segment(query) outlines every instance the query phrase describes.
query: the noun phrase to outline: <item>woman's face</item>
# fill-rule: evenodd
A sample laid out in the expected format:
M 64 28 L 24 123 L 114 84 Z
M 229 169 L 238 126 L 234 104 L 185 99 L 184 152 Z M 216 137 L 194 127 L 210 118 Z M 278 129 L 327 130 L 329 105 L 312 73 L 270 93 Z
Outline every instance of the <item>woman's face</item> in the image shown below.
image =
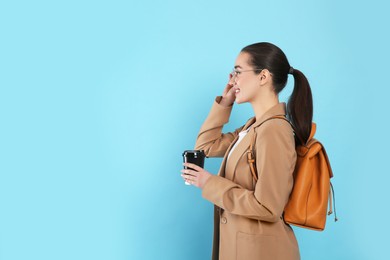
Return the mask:
M 254 99 L 259 93 L 260 76 L 253 66 L 249 65 L 249 62 L 251 57 L 248 53 L 242 52 L 238 55 L 235 63 L 233 77 L 232 79 L 234 83 L 234 87 L 236 91 L 235 93 L 236 97 L 236 103 L 240 104 L 241 103 L 250 102 L 254 100 Z

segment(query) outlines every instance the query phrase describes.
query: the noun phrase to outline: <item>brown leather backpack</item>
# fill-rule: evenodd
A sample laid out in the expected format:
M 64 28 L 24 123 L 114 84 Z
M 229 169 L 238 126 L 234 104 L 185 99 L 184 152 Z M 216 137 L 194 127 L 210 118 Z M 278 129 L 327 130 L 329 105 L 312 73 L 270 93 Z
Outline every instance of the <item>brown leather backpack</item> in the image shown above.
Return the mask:
M 333 173 L 324 147 L 319 141 L 313 138 L 316 130 L 316 124 L 313 122 L 311 133 L 306 145 L 300 145 L 296 146 L 297 158 L 295 169 L 293 174 L 294 180 L 294 184 L 287 204 L 284 210 L 283 218 L 286 223 L 309 229 L 320 231 L 324 230 L 327 216 L 328 202 L 329 200 L 329 208 L 328 215 L 332 214 L 332 203 L 334 207 L 335 221 L 337 221 L 334 199 L 334 194 L 333 187 L 329 179 L 333 177 Z M 256 182 L 258 178 L 255 163 L 253 147 L 256 138 L 256 130 L 248 154 L 248 159 L 253 177 Z M 290 123 L 284 116 L 275 116 L 263 121 L 265 122 L 272 119 L 283 119 Z

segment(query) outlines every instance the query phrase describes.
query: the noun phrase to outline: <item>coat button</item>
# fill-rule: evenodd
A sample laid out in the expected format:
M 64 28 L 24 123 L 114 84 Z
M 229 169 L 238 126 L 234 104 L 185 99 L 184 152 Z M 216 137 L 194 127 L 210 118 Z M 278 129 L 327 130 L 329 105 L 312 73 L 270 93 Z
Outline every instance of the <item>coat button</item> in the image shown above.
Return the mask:
M 227 222 L 227 221 L 226 217 L 222 217 L 221 219 L 221 223 L 224 224 L 228 223 Z

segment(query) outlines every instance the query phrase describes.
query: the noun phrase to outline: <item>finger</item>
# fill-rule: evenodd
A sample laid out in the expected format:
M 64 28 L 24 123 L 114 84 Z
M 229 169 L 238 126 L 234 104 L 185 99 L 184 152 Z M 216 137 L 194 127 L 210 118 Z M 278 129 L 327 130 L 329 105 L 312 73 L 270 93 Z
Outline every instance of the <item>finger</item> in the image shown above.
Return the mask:
M 183 165 L 193 169 L 197 172 L 201 171 L 204 169 L 195 164 L 189 163 L 183 163 Z
M 187 177 L 186 179 L 184 176 L 182 176 L 185 183 L 189 185 L 191 185 L 188 179 L 187 181 Z
M 234 85 L 232 85 L 228 83 L 228 85 L 227 83 L 223 92 L 223 95 L 225 95 L 230 91 L 233 86 Z
M 185 177 L 186 181 L 190 182 L 194 180 L 194 176 L 190 175 L 185 175 Z
M 190 178 L 192 179 L 187 180 L 187 182 L 191 185 L 198 187 L 198 182 L 196 178 L 194 179 Z
M 190 169 L 182 169 L 181 172 L 185 175 L 189 175 L 194 176 L 198 173 L 197 172 Z
M 181 175 L 184 181 L 191 184 L 195 183 L 195 179 L 196 180 L 193 176 L 184 174 Z
M 230 78 L 228 82 L 228 85 L 234 86 L 235 82 L 234 83 L 234 78 Z
M 234 95 L 234 94 L 236 90 L 236 88 L 232 87 L 233 88 L 229 89 L 228 95 Z

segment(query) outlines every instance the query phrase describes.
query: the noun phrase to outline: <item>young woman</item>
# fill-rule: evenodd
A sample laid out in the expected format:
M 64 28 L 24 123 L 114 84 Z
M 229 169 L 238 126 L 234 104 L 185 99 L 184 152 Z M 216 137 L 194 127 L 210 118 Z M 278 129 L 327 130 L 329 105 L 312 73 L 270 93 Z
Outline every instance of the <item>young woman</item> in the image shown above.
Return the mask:
M 291 67 L 285 55 L 279 47 L 269 43 L 256 43 L 243 48 L 237 57 L 233 71 L 230 75 L 230 79 L 221 97 L 217 97 L 207 118 L 201 128 L 197 139 L 195 149 L 203 149 L 207 157 L 224 157 L 218 176 L 214 175 L 193 164 L 184 164 L 192 169 L 182 170 L 182 176 L 185 181 L 201 189 L 204 198 L 215 204 L 214 231 L 214 239 L 212 259 L 233 260 L 269 259 L 278 260 L 300 259 L 299 248 L 292 228 L 283 221 L 283 211 L 293 186 L 293 173 L 296 161 L 295 145 L 308 139 L 311 129 L 313 109 L 311 92 L 309 84 L 303 73 Z M 238 104 L 248 102 L 252 105 L 255 116 L 247 121 L 245 125 L 230 133 L 222 133 L 223 125 L 228 122 L 234 101 Z M 294 89 L 287 105 L 279 102 L 278 95 L 286 85 L 289 73 L 294 77 Z M 254 145 L 258 181 L 252 176 L 247 156 L 252 141 Z M 295 134 L 289 123 L 282 119 L 268 119 L 274 116 L 286 116 L 294 126 Z

